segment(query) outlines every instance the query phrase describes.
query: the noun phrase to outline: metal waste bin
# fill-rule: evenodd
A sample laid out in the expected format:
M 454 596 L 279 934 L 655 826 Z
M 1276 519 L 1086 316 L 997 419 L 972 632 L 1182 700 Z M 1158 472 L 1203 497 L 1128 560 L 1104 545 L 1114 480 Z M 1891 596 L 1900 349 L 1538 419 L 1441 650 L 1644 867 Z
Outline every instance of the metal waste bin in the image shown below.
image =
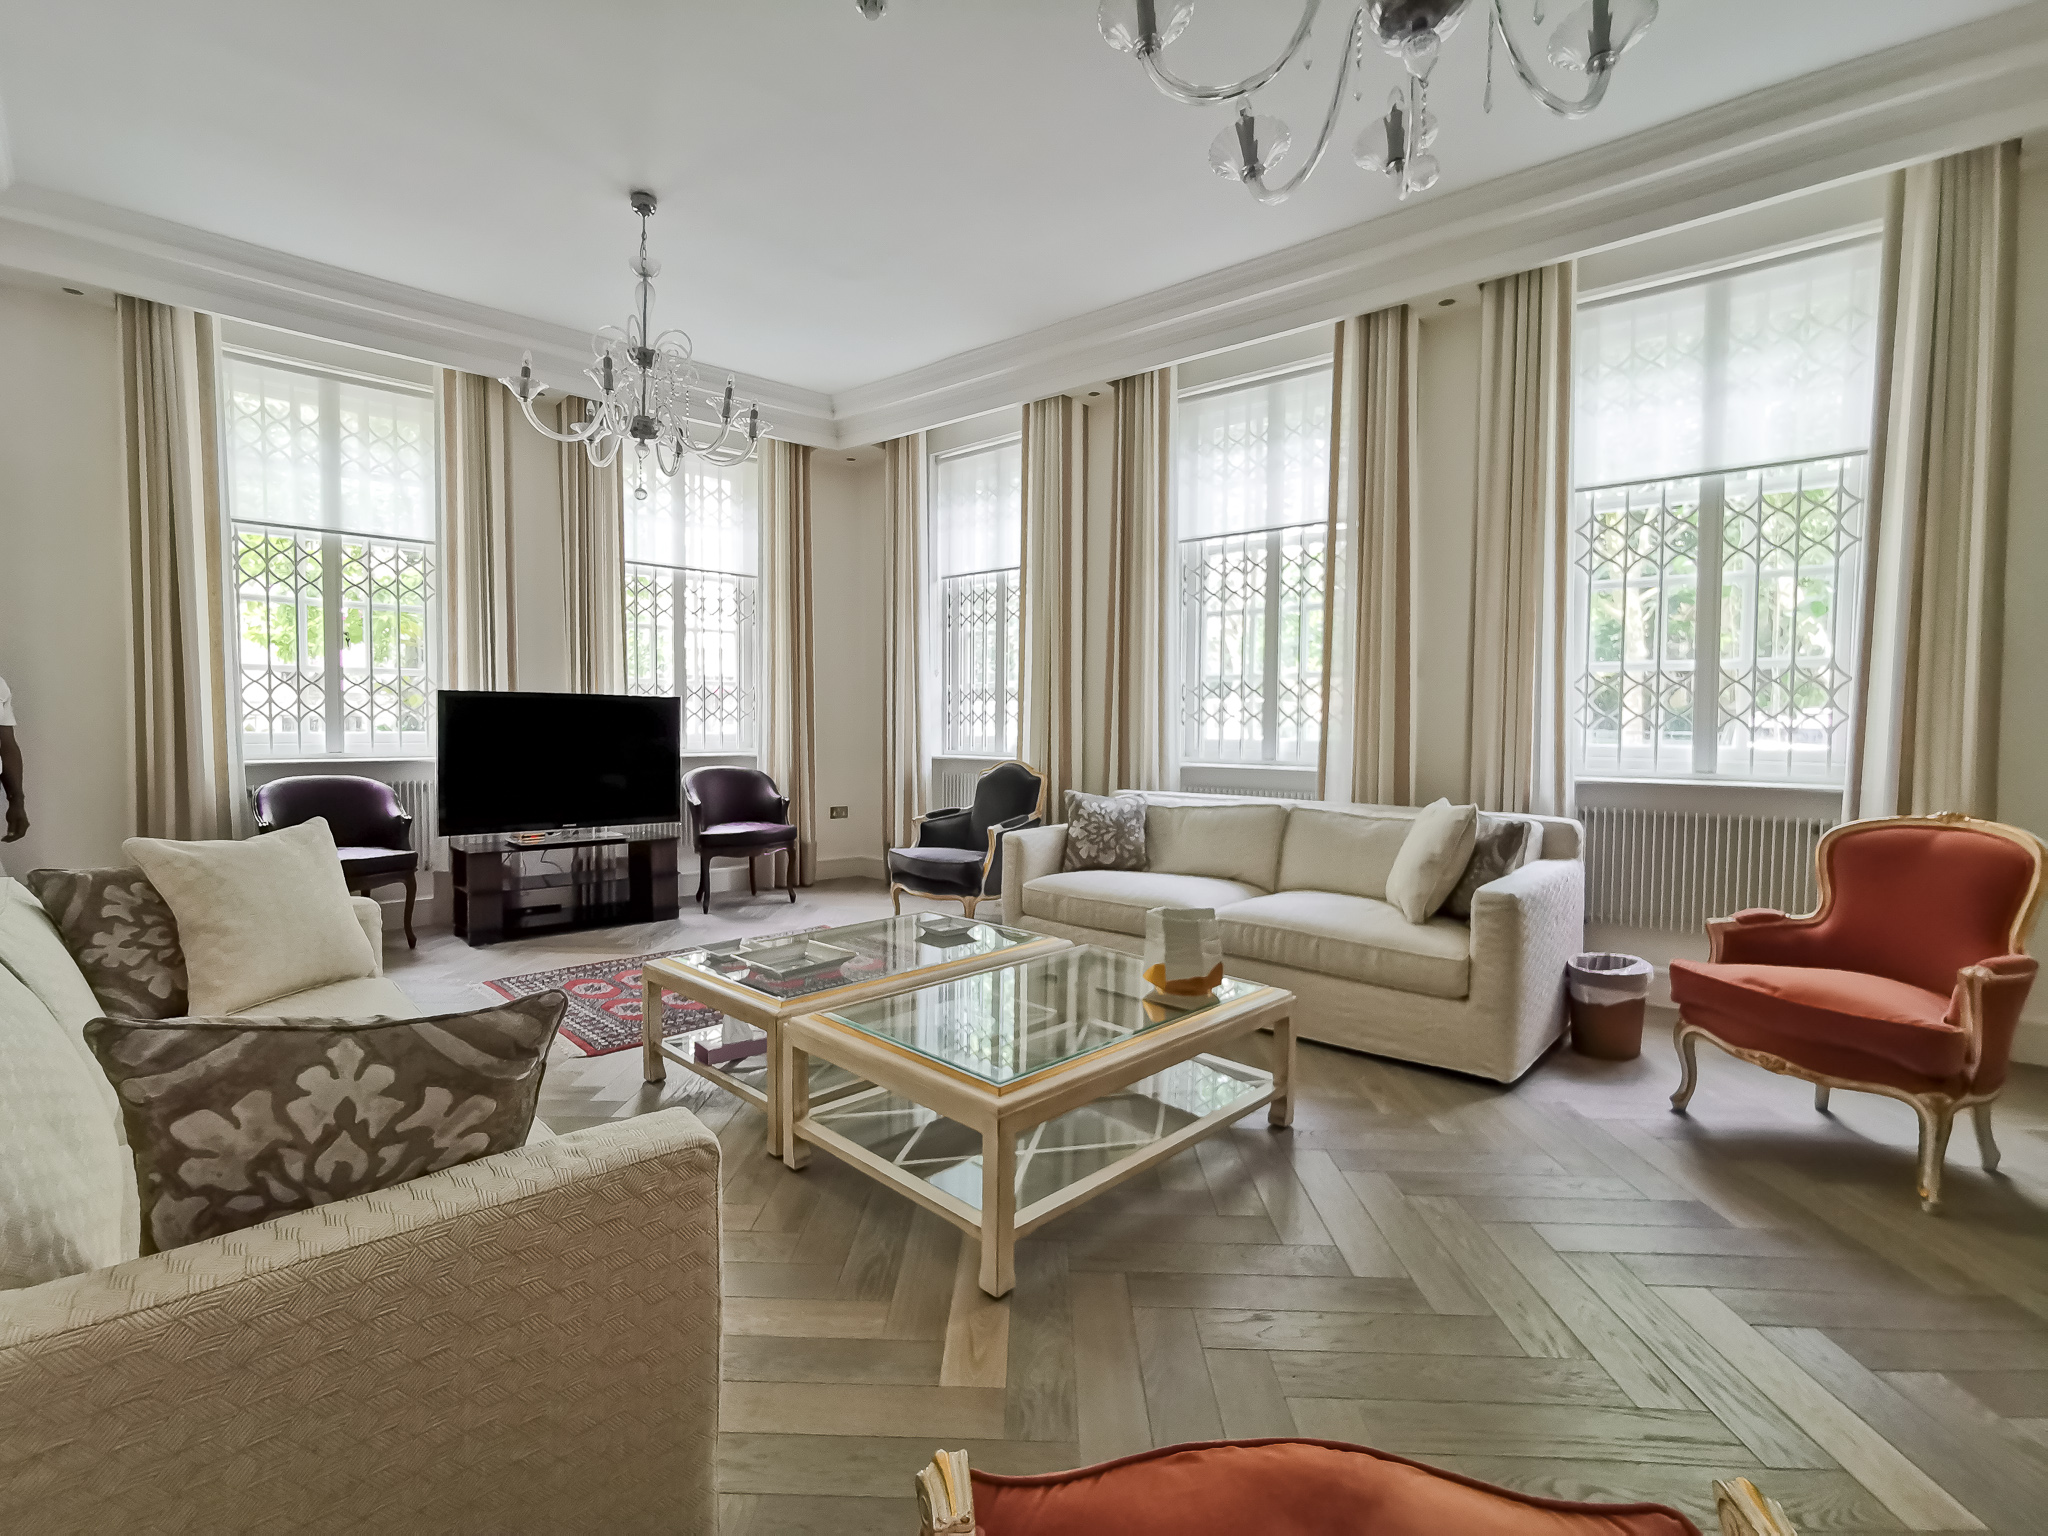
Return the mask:
M 1620 953 L 1590 952 L 1574 956 L 1567 964 L 1567 986 L 1572 1048 L 1582 1055 L 1603 1060 L 1630 1060 L 1640 1055 L 1648 992 L 1653 972 L 1649 963 L 1640 957 Z

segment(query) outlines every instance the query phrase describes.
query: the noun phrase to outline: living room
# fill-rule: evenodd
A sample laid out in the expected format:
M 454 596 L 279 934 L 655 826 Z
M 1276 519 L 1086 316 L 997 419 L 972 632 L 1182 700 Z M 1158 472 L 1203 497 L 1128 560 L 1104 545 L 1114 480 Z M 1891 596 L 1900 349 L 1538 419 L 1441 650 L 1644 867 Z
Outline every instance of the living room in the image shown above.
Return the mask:
M 0 1528 L 835 1531 L 1268 1530 L 2035 1531 L 2048 1490 L 2048 1005 L 2028 954 L 2047 828 L 2048 435 L 2048 0 L 1316 4 L 811 0 L 795 7 L 360 5 L 338 15 L 98 1 L 0 13 L 0 1518 Z

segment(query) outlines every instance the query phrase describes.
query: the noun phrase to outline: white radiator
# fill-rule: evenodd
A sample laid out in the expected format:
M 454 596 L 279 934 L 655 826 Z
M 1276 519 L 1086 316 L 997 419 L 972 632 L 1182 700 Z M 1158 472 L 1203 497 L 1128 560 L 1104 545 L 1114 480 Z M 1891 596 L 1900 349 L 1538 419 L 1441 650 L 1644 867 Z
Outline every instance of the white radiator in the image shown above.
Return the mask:
M 973 799 L 976 782 L 983 773 L 1005 759 L 960 757 L 956 758 L 936 757 L 931 762 L 929 808 L 933 809 L 969 807 Z
M 1586 830 L 1587 922 L 1592 925 L 1700 932 L 1705 921 L 1747 908 L 1771 908 L 1795 914 L 1812 911 L 1817 902 L 1813 849 L 1832 822 L 1821 818 L 1747 816 L 1595 806 L 1579 811 Z
M 402 807 L 414 818 L 411 830 L 411 846 L 422 854 L 421 863 L 425 869 L 444 870 L 448 867 L 446 841 L 436 836 L 435 780 L 431 770 L 423 766 L 416 769 L 397 767 L 382 776 L 395 792 Z

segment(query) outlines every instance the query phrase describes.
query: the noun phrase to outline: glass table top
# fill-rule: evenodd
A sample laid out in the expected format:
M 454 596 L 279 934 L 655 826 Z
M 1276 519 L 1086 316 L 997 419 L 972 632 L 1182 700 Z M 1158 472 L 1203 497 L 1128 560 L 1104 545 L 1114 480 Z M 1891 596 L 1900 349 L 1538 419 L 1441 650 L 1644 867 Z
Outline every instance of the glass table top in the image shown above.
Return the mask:
M 1259 984 L 1227 977 L 1212 996 L 1190 1007 L 1150 1001 L 1139 958 L 1092 946 L 1081 946 L 971 976 L 937 981 L 906 993 L 825 1012 L 824 1017 L 998 1088 L 1145 1032 L 1263 991 Z
M 666 962 L 779 1001 L 949 966 L 1045 940 L 1043 935 L 984 922 L 921 912 L 789 936 L 725 941 L 666 957 Z

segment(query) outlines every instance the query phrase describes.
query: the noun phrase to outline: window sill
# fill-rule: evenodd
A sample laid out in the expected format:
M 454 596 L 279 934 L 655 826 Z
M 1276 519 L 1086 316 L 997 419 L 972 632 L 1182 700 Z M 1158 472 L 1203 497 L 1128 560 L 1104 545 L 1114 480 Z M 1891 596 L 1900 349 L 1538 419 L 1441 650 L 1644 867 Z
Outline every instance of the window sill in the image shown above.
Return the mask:
M 1707 775 L 1665 775 L 1643 776 L 1611 775 L 1589 776 L 1582 775 L 1573 780 L 1579 788 L 1615 786 L 1644 787 L 1717 788 L 1823 794 L 1839 798 L 1844 792 L 1844 785 L 1802 780 L 1759 780 Z

